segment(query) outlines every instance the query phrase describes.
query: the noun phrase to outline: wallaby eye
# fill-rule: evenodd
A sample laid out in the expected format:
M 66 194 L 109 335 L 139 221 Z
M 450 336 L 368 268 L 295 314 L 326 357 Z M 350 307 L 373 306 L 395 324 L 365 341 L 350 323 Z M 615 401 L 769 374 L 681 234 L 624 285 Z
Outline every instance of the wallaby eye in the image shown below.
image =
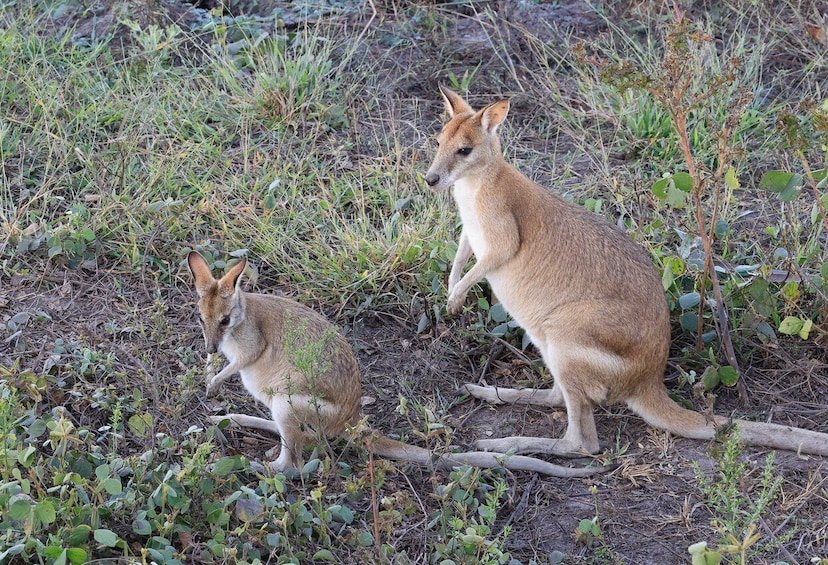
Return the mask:
M 224 316 L 220 322 L 221 327 L 222 326 L 226 326 L 228 325 L 230 321 L 230 317 L 228 316 Z
M 460 147 L 462 148 L 458 149 L 457 154 L 463 156 L 468 156 L 472 151 L 472 147 Z

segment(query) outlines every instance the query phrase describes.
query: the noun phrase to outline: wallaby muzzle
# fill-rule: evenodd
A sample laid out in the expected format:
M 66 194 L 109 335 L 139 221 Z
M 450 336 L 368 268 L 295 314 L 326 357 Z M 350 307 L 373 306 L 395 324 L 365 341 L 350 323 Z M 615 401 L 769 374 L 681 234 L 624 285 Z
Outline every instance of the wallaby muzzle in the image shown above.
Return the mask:
M 426 175 L 425 179 L 426 183 L 431 187 L 433 187 L 439 183 L 440 179 L 440 175 L 437 174 L 432 172 L 430 172 Z

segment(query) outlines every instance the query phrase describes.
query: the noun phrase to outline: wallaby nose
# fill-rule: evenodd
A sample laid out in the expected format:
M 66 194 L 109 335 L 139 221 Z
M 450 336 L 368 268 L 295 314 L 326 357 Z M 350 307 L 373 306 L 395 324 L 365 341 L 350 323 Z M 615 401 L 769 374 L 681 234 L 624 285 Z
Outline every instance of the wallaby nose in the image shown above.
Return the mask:
M 218 350 L 217 343 L 211 340 L 206 340 L 206 349 L 209 354 L 213 354 L 217 353 Z
M 438 174 L 429 172 L 431 173 L 426 174 L 425 180 L 427 184 L 431 187 L 435 186 L 440 180 L 440 176 Z

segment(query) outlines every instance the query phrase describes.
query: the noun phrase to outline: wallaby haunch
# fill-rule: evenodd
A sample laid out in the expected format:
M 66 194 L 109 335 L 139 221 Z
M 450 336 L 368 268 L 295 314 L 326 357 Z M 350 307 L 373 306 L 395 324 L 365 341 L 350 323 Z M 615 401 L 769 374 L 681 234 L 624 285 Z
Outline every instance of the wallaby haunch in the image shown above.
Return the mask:
M 711 422 L 702 414 L 682 408 L 669 398 L 663 381 L 670 341 L 669 313 L 660 279 L 647 254 L 620 230 L 592 212 L 567 201 L 532 182 L 504 160 L 496 130 L 508 115 L 509 100 L 500 100 L 476 112 L 457 93 L 440 86 L 449 118 L 437 139 L 439 146 L 425 180 L 433 189 L 452 189 L 463 226 L 448 282 L 447 312 L 456 313 L 461 309 L 469 289 L 485 277 L 508 313 L 524 328 L 555 380 L 552 390 L 510 389 L 469 384 L 464 387 L 471 395 L 495 403 L 510 402 L 567 407 L 567 429 L 562 438 L 511 437 L 476 441 L 477 448 L 501 452 L 510 451 L 567 455 L 599 452 L 599 444 L 592 409 L 594 403 L 624 402 L 651 426 L 688 438 L 714 439 L 717 427 L 731 423 L 727 418 L 715 417 Z M 828 456 L 828 435 L 783 425 L 736 420 L 743 443 Z M 476 262 L 464 275 L 463 271 L 473 252 Z
M 243 258 L 219 280 L 214 279 L 206 260 L 196 251 L 188 255 L 188 265 L 194 277 L 201 324 L 208 354 L 219 352 L 228 360 L 228 365 L 207 383 L 207 395 L 214 393 L 227 378 L 239 372 L 244 387 L 260 402 L 271 410 L 272 420 L 241 414 L 210 417 L 215 424 L 227 418 L 237 425 L 259 429 L 278 434 L 282 443 L 280 456 L 269 465 L 275 472 L 299 466 L 304 445 L 322 437 L 343 435 L 348 425 L 357 426 L 360 416 L 361 386 L 357 362 L 348 343 L 323 316 L 294 301 L 276 296 L 243 292 L 239 283 L 247 261 Z M 378 455 L 394 459 L 449 468 L 464 464 L 480 467 L 532 471 L 560 477 L 588 476 L 607 469 L 603 467 L 571 468 L 524 456 L 474 452 L 435 454 L 423 448 L 402 443 L 373 432 L 367 446 Z M 313 366 L 300 367 L 299 356 Z M 312 355 L 301 355 L 302 350 Z

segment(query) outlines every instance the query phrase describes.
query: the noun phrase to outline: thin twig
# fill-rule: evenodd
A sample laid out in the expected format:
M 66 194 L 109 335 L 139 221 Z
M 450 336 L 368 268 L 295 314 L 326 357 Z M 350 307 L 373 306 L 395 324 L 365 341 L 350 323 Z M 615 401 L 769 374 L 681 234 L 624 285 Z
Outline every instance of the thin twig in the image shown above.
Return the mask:
M 532 479 L 525 489 L 520 500 L 513 511 L 505 522 L 500 528 L 498 532 L 493 535 L 498 536 L 506 528 L 516 519 L 522 517 L 525 512 L 528 505 L 528 499 L 530 494 L 538 481 L 538 474 L 534 474 Z
M 369 476 L 371 496 L 372 522 L 372 526 L 374 537 L 374 546 L 377 553 L 378 557 L 382 557 L 379 527 L 379 517 L 377 496 L 374 472 L 374 462 L 373 451 L 369 443 L 368 448 L 368 462 L 367 469 Z

